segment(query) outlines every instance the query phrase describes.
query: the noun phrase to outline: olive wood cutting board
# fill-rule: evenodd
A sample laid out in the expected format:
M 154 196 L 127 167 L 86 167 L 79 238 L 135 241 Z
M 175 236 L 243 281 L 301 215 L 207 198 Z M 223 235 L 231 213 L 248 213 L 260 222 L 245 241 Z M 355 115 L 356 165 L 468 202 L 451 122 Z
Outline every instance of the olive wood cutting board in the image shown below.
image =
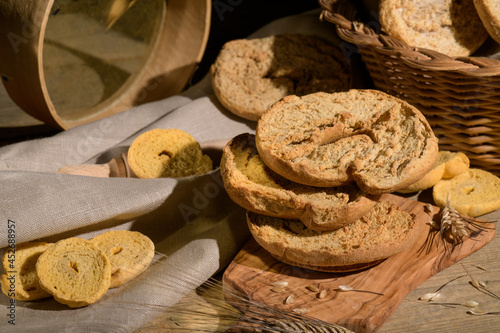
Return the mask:
M 424 203 L 390 194 L 385 194 L 381 199 L 395 203 L 405 210 L 415 214 L 418 223 L 424 224 L 420 233 L 409 248 L 371 268 L 362 271 L 342 274 L 318 272 L 288 265 L 276 260 L 253 239 L 246 244 L 228 267 L 223 276 L 224 285 L 234 289 L 249 298 L 281 309 L 288 310 L 308 308 L 307 315 L 331 323 L 340 325 L 356 332 L 374 332 L 387 320 L 410 292 L 432 276 L 478 250 L 494 238 L 495 231 L 493 222 L 480 224 L 489 227 L 471 239 L 467 238 L 458 246 L 454 247 L 452 252 L 450 244 L 445 248 L 436 231 L 432 231 L 427 224 L 432 218 L 438 222 L 440 209 L 435 206 L 430 213 Z M 277 293 L 272 291 L 272 282 L 285 281 L 289 283 L 284 292 Z M 318 299 L 318 293 L 307 289 L 311 285 L 315 285 L 321 290 L 327 289 L 326 297 Z M 351 291 L 338 291 L 340 285 L 347 285 L 357 290 L 373 291 L 381 294 Z M 284 299 L 293 292 L 294 296 L 293 303 L 285 304 Z

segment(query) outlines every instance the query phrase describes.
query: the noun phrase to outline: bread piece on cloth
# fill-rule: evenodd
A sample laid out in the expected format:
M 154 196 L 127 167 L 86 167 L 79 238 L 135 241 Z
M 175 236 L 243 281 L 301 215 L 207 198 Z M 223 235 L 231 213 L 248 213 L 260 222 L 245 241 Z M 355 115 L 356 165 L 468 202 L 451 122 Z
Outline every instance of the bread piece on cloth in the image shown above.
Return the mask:
M 486 214 L 500 208 L 500 178 L 489 172 L 480 169 L 470 168 L 467 171 L 451 179 L 444 179 L 435 184 L 433 190 L 433 198 L 436 205 L 441 208 L 445 207 L 448 199 L 451 206 L 455 208 L 460 214 L 475 217 Z
M 482 21 L 484 26 L 488 32 L 491 37 L 498 43 L 500 43 L 500 2 L 497 0 L 473 0 L 474 4 L 479 16 Z
M 248 210 L 266 215 L 291 219 L 299 219 L 309 228 L 315 230 L 331 230 L 339 228 L 352 222 L 359 218 L 369 211 L 379 199 L 379 195 L 370 195 L 363 192 L 355 185 L 321 188 L 298 184 L 280 176 L 268 168 L 261 160 L 256 149 L 254 135 L 248 134 L 241 134 L 232 139 L 225 147 L 223 151 L 221 166 L 221 173 L 226 191 L 234 202 Z
M 415 183 L 405 188 L 397 191 L 401 193 L 409 193 L 416 192 L 428 189 L 432 187 L 443 178 L 446 179 L 452 178 L 464 172 L 469 168 L 470 162 L 467 156 L 463 152 L 440 151 L 434 167 L 423 177 Z
M 256 144 L 260 157 L 268 167 L 285 178 L 307 185 L 324 187 L 345 185 L 355 181 L 364 192 L 375 194 L 393 192 L 408 186 L 424 176 L 434 166 L 438 153 L 438 141 L 427 121 L 420 111 L 406 102 L 377 90 L 353 90 L 330 94 L 321 92 L 299 97 L 289 95 L 273 105 L 259 120 L 256 131 Z
M 37 261 L 36 270 L 42 288 L 54 296 L 55 300 L 70 307 L 75 308 L 85 306 L 94 303 L 102 297 L 109 289 L 111 277 L 111 265 L 109 260 L 105 253 L 94 245 L 91 241 L 74 237 L 61 240 L 47 248 L 40 256 Z
M 232 113 L 249 120 L 258 120 L 268 107 L 283 97 L 291 94 L 303 95 L 319 91 L 333 92 L 349 90 L 352 86 L 351 70 L 343 55 L 337 47 L 326 41 L 317 37 L 302 35 L 285 34 L 253 39 L 241 39 L 229 41 L 223 46 L 210 71 L 213 89 L 220 103 Z
M 122 285 L 136 277 L 147 269 L 153 259 L 155 251 L 154 243 L 145 235 L 139 232 L 124 230 L 108 231 L 94 237 L 91 241 L 98 248 L 105 252 L 111 264 L 111 277 L 110 288 L 114 288 Z
M 382 29 L 390 36 L 404 42 L 408 45 L 437 51 L 452 57 L 469 56 L 482 45 L 487 38 L 488 34 L 475 8 L 472 0 L 380 0 L 379 6 L 380 22 Z
M 7 249 L 3 257 L 3 266 L 5 274 L 0 275 L 0 280 L 2 287 L 2 292 L 10 298 L 21 301 L 31 301 L 53 296 L 41 288 L 38 277 L 36 273 L 36 264 L 39 257 L 51 244 L 44 242 L 28 242 L 16 245 L 15 252 L 11 252 Z
M 402 210 L 398 206 L 386 201 L 380 201 L 371 211 L 356 221 L 337 230 L 320 232 L 311 230 L 298 220 L 285 219 L 267 216 L 247 211 L 247 221 L 251 232 L 256 241 L 266 250 L 276 258 L 284 262 L 311 269 L 333 271 L 347 271 L 369 267 L 379 261 L 399 253 L 408 247 L 415 238 L 420 226 L 412 214 Z
M 131 145 L 128 151 L 127 157 L 129 165 L 133 172 L 140 178 L 182 177 L 186 176 L 202 174 L 213 170 L 213 163 L 209 156 L 203 154 L 199 143 L 189 134 L 179 129 L 153 129 L 142 134 L 135 139 Z

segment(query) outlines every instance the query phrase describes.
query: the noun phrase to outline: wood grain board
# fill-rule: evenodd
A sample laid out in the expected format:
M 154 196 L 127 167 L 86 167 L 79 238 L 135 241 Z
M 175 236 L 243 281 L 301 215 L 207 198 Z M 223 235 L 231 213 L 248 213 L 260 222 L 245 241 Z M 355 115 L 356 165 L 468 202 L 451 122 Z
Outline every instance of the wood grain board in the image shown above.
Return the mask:
M 225 271 L 223 278 L 223 283 L 250 298 L 282 309 L 291 310 L 301 308 L 309 309 L 307 315 L 330 323 L 338 324 L 356 332 L 374 332 L 386 321 L 410 292 L 432 276 L 480 249 L 495 237 L 494 223 L 484 223 L 485 229 L 470 239 L 466 239 L 451 251 L 450 244 L 446 247 L 438 240 L 437 233 L 425 225 L 415 241 L 404 251 L 369 269 L 348 274 L 338 274 L 318 272 L 287 265 L 276 260 L 253 240 L 249 241 L 239 253 Z M 431 213 L 427 212 L 424 203 L 386 193 L 381 199 L 393 202 L 405 210 L 415 214 L 418 223 L 426 224 L 432 219 L 439 219 L 439 208 L 434 207 Z M 280 293 L 273 292 L 271 284 L 277 281 L 287 281 L 289 284 L 285 291 Z M 307 287 L 311 284 L 328 291 L 326 297 L 320 299 L 317 292 L 310 291 Z M 340 285 L 348 285 L 355 289 L 376 292 L 383 295 L 365 292 L 337 290 Z M 288 305 L 283 302 L 292 292 L 295 300 Z

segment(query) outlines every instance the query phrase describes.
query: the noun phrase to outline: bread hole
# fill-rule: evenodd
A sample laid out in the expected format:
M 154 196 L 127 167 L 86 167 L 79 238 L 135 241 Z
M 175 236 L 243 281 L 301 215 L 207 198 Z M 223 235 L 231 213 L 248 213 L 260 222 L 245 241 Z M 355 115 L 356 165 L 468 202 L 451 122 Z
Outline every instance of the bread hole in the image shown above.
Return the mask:
M 112 255 L 116 255 L 122 252 L 123 251 L 123 247 L 119 246 L 112 247 L 110 251 Z
M 69 267 L 70 265 L 70 268 L 74 270 L 77 274 L 79 272 L 78 267 L 76 262 L 70 262 Z
M 26 288 L 25 290 L 26 292 L 30 292 L 36 290 L 36 288 L 34 287 L 29 287 L 31 288 Z
M 463 193 L 467 195 L 468 195 L 475 191 L 475 188 L 473 187 L 464 187 L 462 190 Z
M 170 158 L 172 158 L 172 154 L 169 152 L 165 150 L 164 150 L 157 155 L 159 156 L 166 156 Z
M 113 277 L 117 276 L 120 272 L 121 271 L 119 268 L 117 269 L 113 272 L 112 272 L 111 276 Z

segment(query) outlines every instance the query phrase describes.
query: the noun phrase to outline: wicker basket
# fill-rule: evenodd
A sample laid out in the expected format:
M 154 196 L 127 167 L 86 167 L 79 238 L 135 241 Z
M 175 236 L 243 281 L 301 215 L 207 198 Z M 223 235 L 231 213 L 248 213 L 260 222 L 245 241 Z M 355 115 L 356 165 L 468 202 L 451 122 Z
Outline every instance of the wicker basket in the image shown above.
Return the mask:
M 323 10 L 321 18 L 336 25 L 337 32 L 342 40 L 356 46 L 376 88 L 407 101 L 421 110 L 428 120 L 438 138 L 441 150 L 461 151 L 467 154 L 471 162 L 471 166 L 487 170 L 500 176 L 500 61 L 486 58 L 472 57 L 453 58 L 431 50 L 413 47 L 381 33 L 377 33 L 369 27 L 374 25 L 355 21 L 356 10 L 349 1 L 319 0 Z

